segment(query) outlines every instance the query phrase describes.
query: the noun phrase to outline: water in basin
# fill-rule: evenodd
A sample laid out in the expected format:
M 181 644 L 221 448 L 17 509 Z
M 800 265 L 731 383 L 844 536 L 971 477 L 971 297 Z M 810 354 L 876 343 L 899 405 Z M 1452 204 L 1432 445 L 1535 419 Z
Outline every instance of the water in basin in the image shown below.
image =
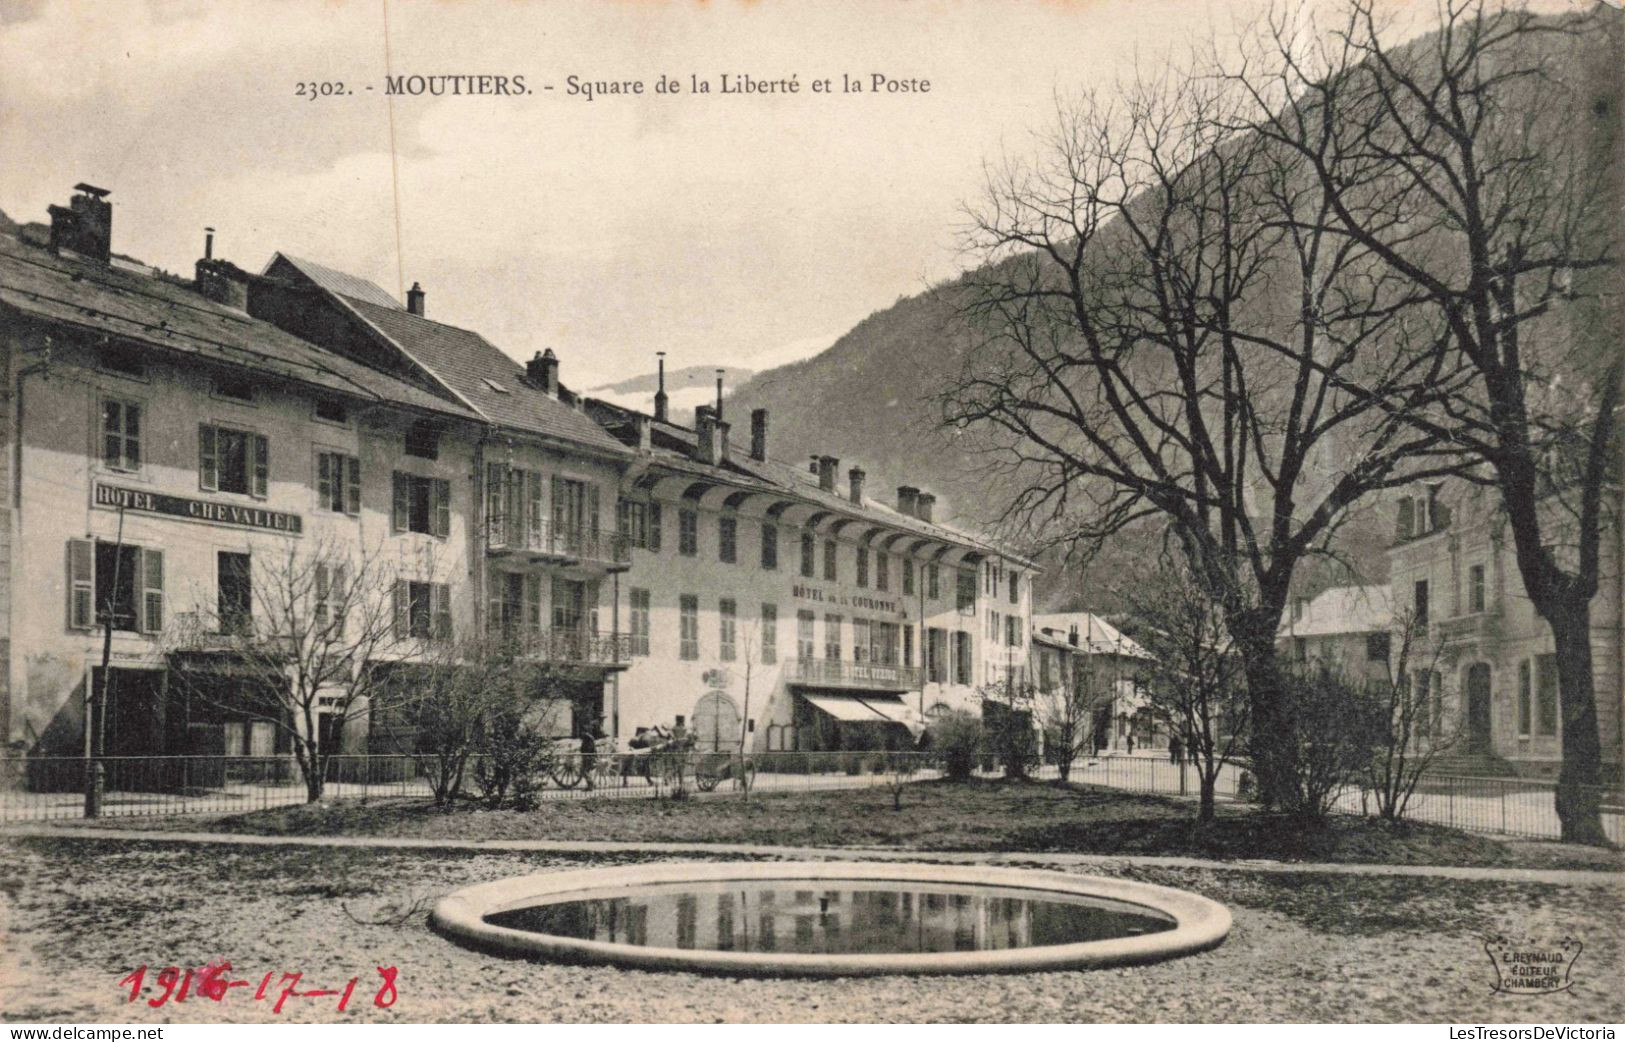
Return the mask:
M 925 953 L 1028 948 L 1134 936 L 1174 929 L 1174 919 L 1144 906 L 1049 891 L 965 884 L 874 881 L 765 880 L 654 885 L 631 894 L 590 895 L 487 914 L 484 920 L 493 925 L 560 937 L 656 948 L 820 954 Z

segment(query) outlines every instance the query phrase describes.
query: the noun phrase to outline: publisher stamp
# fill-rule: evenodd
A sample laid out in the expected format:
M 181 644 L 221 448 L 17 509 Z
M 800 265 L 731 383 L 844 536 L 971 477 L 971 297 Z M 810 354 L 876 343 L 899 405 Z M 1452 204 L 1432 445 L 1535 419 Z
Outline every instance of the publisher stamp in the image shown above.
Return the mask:
M 1574 965 L 1583 949 L 1582 943 L 1570 936 L 1555 941 L 1542 939 L 1496 935 L 1486 939 L 1484 946 L 1495 970 L 1496 978 L 1493 990 L 1500 993 L 1524 995 L 1539 995 L 1568 990 L 1572 984 L 1571 975 Z

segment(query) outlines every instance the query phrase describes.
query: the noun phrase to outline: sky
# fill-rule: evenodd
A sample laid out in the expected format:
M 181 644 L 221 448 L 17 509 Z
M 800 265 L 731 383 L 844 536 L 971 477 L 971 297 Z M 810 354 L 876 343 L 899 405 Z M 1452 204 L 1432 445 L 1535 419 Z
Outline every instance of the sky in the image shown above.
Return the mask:
M 765 368 L 816 353 L 866 316 L 970 266 L 960 244 L 963 206 L 978 198 L 984 162 L 1029 151 L 1059 92 L 1109 87 L 1139 66 L 1155 67 L 1255 11 L 1255 0 L 923 0 L 553 3 L 506 0 L 294 0 L 278 3 L 0 1 L 0 208 L 17 221 L 40 220 L 82 180 L 112 190 L 115 250 L 188 275 L 209 225 L 217 229 L 216 254 L 258 271 L 277 249 L 371 278 L 396 295 L 420 281 L 430 317 L 478 330 L 517 359 L 553 347 L 566 384 L 584 388 L 652 370 L 654 351 L 666 350 L 669 364 Z M 519 96 L 385 96 L 387 75 L 520 75 L 532 93 Z M 721 76 L 798 80 L 799 94 L 721 95 Z M 843 74 L 870 85 L 875 74 L 930 83 L 929 92 L 846 94 Z M 644 93 L 586 97 L 568 92 L 569 76 L 582 81 L 642 81 Z M 345 95 L 298 97 L 299 83 L 344 83 Z M 682 94 L 654 93 L 662 74 L 683 84 Z M 688 91 L 694 75 L 713 85 L 709 96 Z

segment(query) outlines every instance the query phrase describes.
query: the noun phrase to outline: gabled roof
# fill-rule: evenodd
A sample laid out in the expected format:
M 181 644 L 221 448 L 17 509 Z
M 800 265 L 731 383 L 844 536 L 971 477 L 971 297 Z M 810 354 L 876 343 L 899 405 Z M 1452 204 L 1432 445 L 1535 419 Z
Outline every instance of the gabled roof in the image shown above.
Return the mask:
M 1049 644 L 1090 654 L 1112 654 L 1149 660 L 1152 656 L 1143 647 L 1100 616 L 1089 612 L 1036 614 L 1032 616 L 1033 638 Z M 1070 644 L 1070 633 L 1074 625 L 1079 631 L 1079 641 L 1077 645 Z
M 1392 603 L 1390 586 L 1350 586 L 1330 588 L 1319 594 L 1305 605 L 1300 616 L 1295 619 L 1289 614 L 1280 631 L 1282 636 L 1300 637 L 1387 632 L 1392 625 Z
M 472 412 L 395 378 L 319 348 L 272 325 L 205 297 L 180 279 L 62 254 L 0 234 L 0 303 L 35 318 L 67 324 L 124 340 L 292 381 L 358 399 L 399 405 L 418 410 L 476 420 Z
M 267 266 L 269 272 L 279 257 L 320 288 L 378 338 L 385 341 L 414 366 L 431 377 L 493 425 L 518 432 L 543 436 L 609 455 L 628 456 L 630 451 L 590 418 L 526 381 L 524 367 L 477 333 L 406 311 L 375 283 L 279 252 Z

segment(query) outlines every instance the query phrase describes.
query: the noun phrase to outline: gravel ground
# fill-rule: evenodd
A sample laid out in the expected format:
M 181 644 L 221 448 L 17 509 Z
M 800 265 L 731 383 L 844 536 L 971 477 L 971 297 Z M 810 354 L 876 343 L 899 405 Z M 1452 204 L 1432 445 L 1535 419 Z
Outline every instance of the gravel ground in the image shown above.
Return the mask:
M 1123 875 L 1192 889 L 1229 904 L 1237 921 L 1231 937 L 1216 951 L 1150 966 L 1103 971 L 950 978 L 884 978 L 825 981 L 741 980 L 504 960 L 460 948 L 428 931 L 421 905 L 458 886 L 520 873 L 581 866 L 584 859 L 553 856 L 321 849 L 244 849 L 120 841 L 17 839 L 0 844 L 0 1016 L 11 1021 L 512 1021 L 516 1022 L 775 1021 L 1619 1021 L 1625 1018 L 1625 888 L 1617 878 L 1576 886 L 1197 870 L 1123 870 Z M 253 985 L 266 973 L 303 972 L 301 988 L 342 988 L 352 975 L 362 979 L 346 1015 L 333 1012 L 338 998 L 290 998 L 280 1014 L 243 987 L 218 1003 L 195 997 L 157 1009 L 128 1002 L 121 979 L 139 964 L 199 966 L 224 957 Z M 1497 932 L 1583 940 L 1572 992 L 1534 997 L 1498 995 L 1482 939 Z M 386 1011 L 372 1005 L 378 966 L 398 966 L 398 1000 Z M 594 857 L 590 863 L 621 864 L 647 859 Z

